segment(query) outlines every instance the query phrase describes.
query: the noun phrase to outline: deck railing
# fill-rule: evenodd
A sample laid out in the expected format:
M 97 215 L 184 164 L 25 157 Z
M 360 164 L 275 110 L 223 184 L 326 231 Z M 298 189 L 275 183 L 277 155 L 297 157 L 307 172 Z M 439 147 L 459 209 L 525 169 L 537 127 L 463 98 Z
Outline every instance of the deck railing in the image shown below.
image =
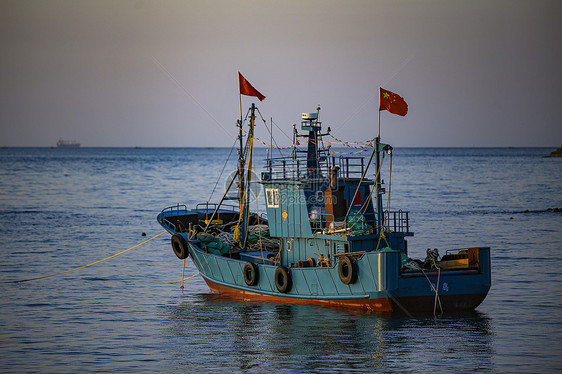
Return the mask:
M 315 171 L 307 168 L 307 158 L 299 155 L 302 151 L 297 152 L 297 157 L 290 156 L 282 157 L 270 158 L 266 160 L 266 172 L 262 174 L 264 180 L 299 180 L 323 178 L 327 178 L 331 169 L 335 166 L 339 167 L 339 171 L 338 176 L 345 179 L 360 178 L 365 170 L 366 164 L 364 157 L 360 156 L 329 156 L 328 151 L 319 151 L 318 166 Z
M 334 221 L 333 215 L 329 214 L 323 214 L 316 213 L 309 218 L 313 230 L 321 230 L 325 232 L 331 232 L 329 231 L 339 232 L 343 234 L 353 231 L 362 231 L 376 228 L 375 213 L 369 213 L 355 217 L 352 212 L 348 218 L 351 217 L 352 223 L 343 221 Z M 409 222 L 409 212 L 400 210 L 398 211 L 384 212 L 384 223 L 382 229 L 386 232 L 399 232 L 410 233 Z M 380 231 L 381 227 L 377 227 L 376 232 Z
M 409 212 L 405 211 L 400 210 L 396 211 L 384 211 L 384 227 L 392 232 L 409 232 Z
M 365 162 L 364 157 L 358 156 L 341 156 L 334 159 L 334 164 L 337 162 L 340 169 L 340 175 L 344 178 L 360 178 L 364 171 L 365 166 Z
M 207 202 L 205 203 L 201 203 L 197 204 L 195 210 L 193 211 L 200 212 L 214 212 L 218 205 L 217 203 L 211 203 Z M 239 208 L 236 206 L 225 204 L 220 204 L 220 209 L 233 211 L 231 212 L 235 213 L 239 213 Z
M 160 216 L 161 222 L 162 223 L 164 223 L 175 232 L 178 230 L 177 226 L 173 223 L 164 217 L 166 216 L 170 216 L 179 215 L 179 211 L 186 212 L 187 212 L 188 207 L 184 204 L 179 204 L 172 206 L 162 209 Z M 176 214 L 173 213 L 175 212 Z

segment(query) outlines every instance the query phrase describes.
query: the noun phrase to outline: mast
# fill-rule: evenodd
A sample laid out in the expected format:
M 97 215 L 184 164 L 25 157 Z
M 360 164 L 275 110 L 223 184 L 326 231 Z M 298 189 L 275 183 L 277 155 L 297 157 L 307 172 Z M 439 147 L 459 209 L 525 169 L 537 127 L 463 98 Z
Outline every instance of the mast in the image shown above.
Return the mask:
M 309 141 L 308 139 L 307 160 L 307 172 L 309 177 L 315 177 L 317 173 L 318 166 L 317 147 L 317 133 L 315 130 L 311 130 L 308 135 Z
M 272 116 L 270 119 L 270 145 L 269 164 L 269 169 L 270 175 L 272 172 L 272 167 L 273 159 L 272 161 L 273 147 L 273 125 Z
M 234 234 L 234 239 L 242 248 L 245 247 L 247 236 L 247 232 L 250 208 L 251 182 L 251 175 L 253 155 L 253 141 L 255 118 L 255 104 L 252 103 L 250 111 L 250 123 L 247 141 L 245 149 L 240 149 L 239 165 L 240 175 L 239 197 L 240 207 L 240 213 L 238 222 Z M 240 125 L 240 132 L 242 132 L 242 125 Z M 243 156 L 248 156 L 246 161 Z
M 317 106 L 317 113 L 302 113 L 302 130 L 309 131 L 309 135 L 302 135 L 308 138 L 307 157 L 307 176 L 310 178 L 314 178 L 320 175 L 320 167 L 318 157 L 318 142 L 321 135 L 321 124 L 318 120 L 319 116 L 320 106 Z
M 238 122 L 239 132 L 239 148 L 238 153 L 239 157 L 238 162 L 238 175 L 239 179 L 238 188 L 238 201 L 241 202 L 242 200 L 242 192 L 244 189 L 244 172 L 243 174 L 244 166 L 244 157 L 243 140 L 243 136 L 242 119 Z

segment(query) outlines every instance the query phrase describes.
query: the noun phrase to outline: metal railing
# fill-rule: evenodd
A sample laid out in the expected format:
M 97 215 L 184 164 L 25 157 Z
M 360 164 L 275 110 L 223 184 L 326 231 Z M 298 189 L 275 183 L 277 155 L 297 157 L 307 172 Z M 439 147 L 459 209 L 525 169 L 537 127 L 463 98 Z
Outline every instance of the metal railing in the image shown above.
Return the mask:
M 341 156 L 337 158 L 340 169 L 340 173 L 341 177 L 349 179 L 350 178 L 360 178 L 364 171 L 365 166 L 365 162 L 364 157 L 358 156 Z M 337 159 L 333 156 L 334 161 L 334 165 Z
M 179 215 L 180 211 L 183 212 L 187 212 L 188 207 L 184 204 L 178 204 L 173 206 L 172 206 L 162 209 L 160 217 L 162 223 L 166 224 L 169 228 L 175 232 L 179 231 L 178 230 L 177 226 L 173 223 L 167 219 L 166 220 L 165 216 L 169 217 L 177 215 Z
M 366 213 L 356 217 L 351 213 L 348 218 L 347 222 L 343 220 L 339 221 L 334 220 L 333 214 L 316 213 L 308 218 L 310 222 L 313 230 L 322 230 L 329 233 L 333 229 L 337 232 L 346 233 L 344 232 L 358 231 L 377 228 L 376 232 L 380 231 L 381 227 L 376 227 L 375 223 L 376 219 L 375 213 Z M 384 212 L 384 224 L 382 229 L 388 232 L 401 232 L 410 233 L 409 222 L 409 212 L 400 210 L 398 211 Z M 350 225 L 349 219 L 352 221 Z
M 217 208 L 218 204 L 214 203 L 210 203 L 206 202 L 207 203 L 201 203 L 197 204 L 195 209 L 193 210 L 196 212 L 204 212 L 202 211 L 209 212 L 210 210 L 211 214 Z M 229 210 L 233 212 L 234 213 L 238 213 L 240 209 L 236 206 L 224 204 L 221 204 L 220 207 L 222 209 Z
M 174 215 L 174 210 L 178 213 L 181 211 L 185 211 L 186 213 L 188 209 L 186 205 L 184 204 L 179 204 L 172 206 L 162 209 L 161 213 L 163 214 L 169 211 L 171 213 L 168 215 Z
M 384 224 L 385 228 L 392 232 L 404 232 L 409 233 L 409 212 L 400 210 L 396 211 L 384 211 Z
M 270 180 L 299 180 L 321 178 L 328 178 L 329 172 L 334 166 L 339 167 L 339 177 L 347 179 L 352 178 L 360 178 L 364 171 L 366 166 L 365 158 L 361 156 L 329 156 L 328 150 L 319 151 L 318 166 L 315 171 L 307 168 L 307 157 L 297 155 L 305 152 L 298 152 L 296 157 L 291 156 L 271 158 L 266 160 L 266 178 Z

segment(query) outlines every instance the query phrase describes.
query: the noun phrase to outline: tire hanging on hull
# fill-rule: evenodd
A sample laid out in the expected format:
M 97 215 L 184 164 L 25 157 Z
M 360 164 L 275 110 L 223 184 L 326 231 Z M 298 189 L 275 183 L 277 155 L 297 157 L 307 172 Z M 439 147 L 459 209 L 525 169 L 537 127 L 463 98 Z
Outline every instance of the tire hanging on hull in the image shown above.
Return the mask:
M 286 293 L 290 291 L 292 285 L 292 281 L 288 270 L 285 266 L 279 266 L 276 270 L 274 275 L 275 279 L 275 284 L 279 292 L 284 293 Z
M 254 286 L 258 283 L 259 279 L 258 267 L 255 263 L 247 262 L 244 267 L 243 272 L 244 279 L 245 283 L 249 286 Z
M 187 242 L 182 235 L 178 234 L 174 234 L 171 238 L 171 245 L 174 252 L 176 256 L 180 259 L 186 259 L 189 255 Z
M 341 282 L 347 285 L 352 284 L 357 280 L 357 268 L 356 261 L 353 257 L 347 256 L 341 256 L 339 262 L 338 268 L 338 272 Z

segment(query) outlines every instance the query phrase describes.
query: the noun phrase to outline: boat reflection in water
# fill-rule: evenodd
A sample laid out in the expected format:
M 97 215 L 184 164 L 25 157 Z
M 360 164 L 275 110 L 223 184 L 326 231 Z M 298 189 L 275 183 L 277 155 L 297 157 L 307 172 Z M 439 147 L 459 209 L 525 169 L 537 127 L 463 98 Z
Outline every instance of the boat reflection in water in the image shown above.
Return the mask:
M 166 311 L 171 322 L 167 329 L 172 337 L 171 341 L 177 349 L 172 353 L 176 367 L 188 367 L 194 371 L 219 371 L 237 362 L 241 372 L 315 372 L 322 371 L 405 372 L 462 371 L 467 372 L 492 370 L 492 335 L 489 317 L 481 312 L 467 311 L 447 314 L 436 320 L 431 314 L 417 315 L 413 318 L 403 315 L 386 315 L 346 311 L 312 306 L 242 302 L 216 294 L 198 294 L 176 305 L 167 305 Z

